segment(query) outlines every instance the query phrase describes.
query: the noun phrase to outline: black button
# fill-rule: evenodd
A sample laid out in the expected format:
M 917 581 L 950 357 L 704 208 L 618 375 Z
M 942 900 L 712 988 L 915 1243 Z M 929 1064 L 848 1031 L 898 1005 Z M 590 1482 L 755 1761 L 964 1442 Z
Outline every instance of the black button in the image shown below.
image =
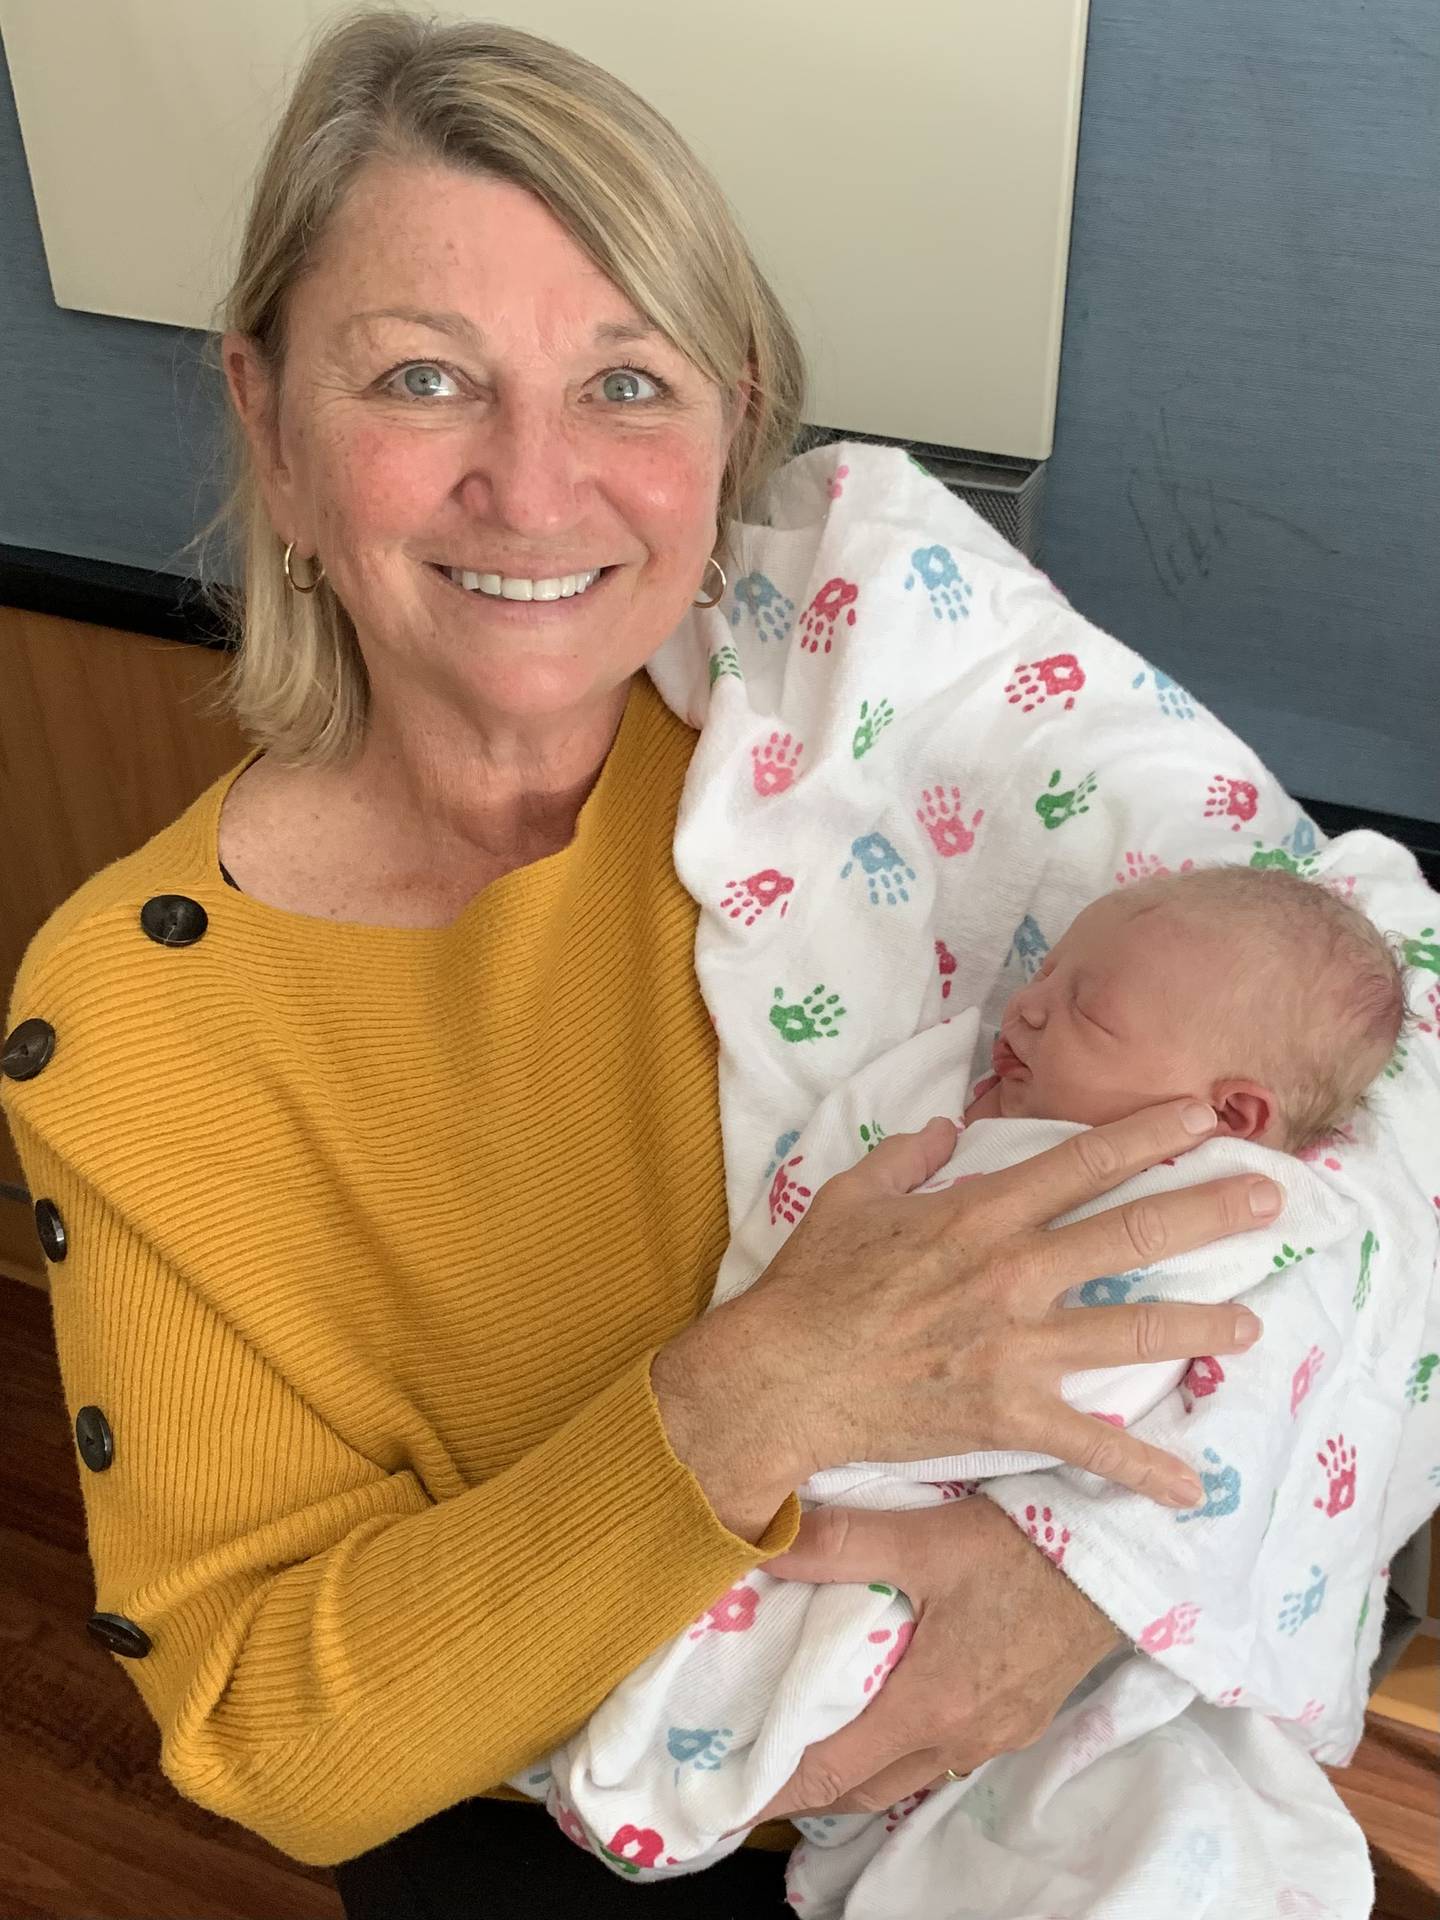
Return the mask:
M 87 1623 L 87 1631 L 101 1646 L 114 1653 L 130 1658 L 144 1658 L 151 1650 L 152 1644 L 149 1636 L 139 1627 L 122 1616 L 111 1613 L 95 1613 Z
M 77 1444 L 82 1458 L 86 1466 L 97 1473 L 106 1470 L 112 1464 L 114 1451 L 112 1430 L 102 1410 L 93 1404 L 81 1408 L 76 1418 L 75 1429 Z
M 0 1059 L 0 1069 L 7 1076 L 17 1081 L 25 1081 L 37 1076 L 49 1062 L 55 1048 L 55 1031 L 49 1023 L 39 1018 L 30 1018 L 18 1024 L 6 1039 Z
M 65 1260 L 68 1250 L 68 1243 L 65 1227 L 58 1209 L 53 1201 L 46 1197 L 35 1201 L 34 1210 L 37 1231 L 42 1249 L 49 1260 L 57 1264 Z
M 184 895 L 162 894 L 150 898 L 141 909 L 140 918 L 143 931 L 158 944 L 175 947 L 191 945 L 202 937 L 208 925 L 208 915 L 200 903 Z

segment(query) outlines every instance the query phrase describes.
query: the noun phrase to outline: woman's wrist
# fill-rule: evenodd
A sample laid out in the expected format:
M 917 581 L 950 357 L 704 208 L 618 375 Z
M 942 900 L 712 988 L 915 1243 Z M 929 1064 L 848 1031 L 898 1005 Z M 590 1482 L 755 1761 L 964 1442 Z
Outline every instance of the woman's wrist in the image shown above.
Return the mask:
M 658 1350 L 651 1365 L 651 1383 L 673 1452 L 694 1474 L 721 1524 L 741 1538 L 757 1542 L 788 1495 L 812 1470 L 794 1437 L 794 1419 L 781 1420 L 751 1347 L 749 1361 L 724 1306 L 696 1321 Z

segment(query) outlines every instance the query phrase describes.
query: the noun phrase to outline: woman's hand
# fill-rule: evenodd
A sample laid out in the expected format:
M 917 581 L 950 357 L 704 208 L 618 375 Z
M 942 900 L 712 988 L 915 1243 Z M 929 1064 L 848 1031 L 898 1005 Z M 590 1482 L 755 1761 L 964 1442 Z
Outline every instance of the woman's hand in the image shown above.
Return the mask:
M 1141 1266 L 1274 1219 L 1283 1199 L 1274 1182 L 1243 1176 L 1128 1203 L 1055 1231 L 1047 1223 L 1157 1162 L 1189 1150 L 1214 1131 L 1214 1113 L 1195 1102 L 1175 1101 L 1082 1133 L 1018 1165 L 930 1194 L 912 1192 L 949 1159 L 957 1135 L 950 1120 L 933 1118 L 920 1132 L 895 1135 L 821 1187 L 803 1219 L 750 1290 L 691 1324 L 658 1354 L 653 1377 L 675 1448 L 708 1490 L 723 1485 L 739 1511 L 744 1487 L 756 1489 L 756 1513 L 773 1513 L 776 1496 L 823 1468 L 853 1461 L 906 1461 L 990 1449 L 1040 1451 L 1174 1506 L 1195 1505 L 1202 1491 L 1186 1463 L 1066 1404 L 1058 1389 L 1063 1375 L 1084 1370 L 1244 1350 L 1261 1330 L 1254 1316 L 1232 1305 L 1156 1304 L 1068 1310 L 1058 1304 L 1066 1291 L 1100 1276 Z
M 888 1807 L 953 1770 L 963 1775 L 998 1753 L 1023 1748 L 1040 1737 L 1079 1681 L 1124 1638 L 1116 1628 L 992 1502 L 978 1496 L 932 1508 L 891 1513 L 827 1508 L 808 1513 L 791 1550 L 766 1562 L 767 1574 L 819 1583 L 883 1580 L 898 1586 L 910 1599 L 918 1616 L 914 1634 L 880 1694 L 855 1720 L 806 1750 L 799 1767 L 755 1821 L 804 1813 L 872 1812 Z

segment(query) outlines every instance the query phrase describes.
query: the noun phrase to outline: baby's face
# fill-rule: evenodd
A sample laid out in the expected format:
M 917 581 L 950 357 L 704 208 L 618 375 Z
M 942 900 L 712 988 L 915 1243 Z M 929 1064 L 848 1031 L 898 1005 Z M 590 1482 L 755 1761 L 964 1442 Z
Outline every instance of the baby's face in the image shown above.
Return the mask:
M 1214 1058 L 1218 1025 L 1212 1016 L 1215 969 L 1227 964 L 1219 932 L 1208 928 L 1196 914 L 1115 892 L 1086 907 L 1048 956 L 1036 976 L 1007 1002 L 993 1056 L 1002 1116 L 1060 1119 L 1097 1126 L 1162 1101 L 1187 1094 L 1208 1101 L 1221 1063 Z

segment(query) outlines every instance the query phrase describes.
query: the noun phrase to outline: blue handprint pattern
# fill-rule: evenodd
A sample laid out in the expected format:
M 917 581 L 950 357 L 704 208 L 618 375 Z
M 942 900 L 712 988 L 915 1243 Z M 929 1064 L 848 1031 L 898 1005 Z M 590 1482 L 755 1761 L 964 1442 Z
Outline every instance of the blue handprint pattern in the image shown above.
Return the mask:
M 916 874 L 887 838 L 876 831 L 856 839 L 851 846 L 852 858 L 841 868 L 840 879 L 847 879 L 857 864 L 866 876 L 870 905 L 884 904 L 892 907 L 911 898 L 905 882 L 916 880 Z
M 1200 1478 L 1205 1500 L 1201 1507 L 1177 1512 L 1174 1518 L 1182 1523 L 1205 1518 L 1218 1518 L 1235 1512 L 1240 1504 L 1242 1478 L 1234 1465 L 1222 1464 L 1220 1455 L 1208 1446 L 1204 1451 L 1204 1458 L 1220 1471 L 1216 1472 L 1201 1470 Z
M 738 628 L 746 614 L 750 616 L 761 641 L 782 640 L 788 634 L 795 614 L 795 602 L 782 592 L 763 572 L 753 571 L 737 579 L 733 591 L 733 605 L 728 616 L 732 627 Z
M 1132 1300 L 1133 1289 L 1140 1283 L 1150 1278 L 1151 1269 L 1130 1270 L 1122 1275 L 1101 1276 L 1084 1283 L 1079 1290 L 1079 1304 L 1088 1307 L 1147 1303 L 1157 1300 L 1158 1296 L 1142 1296 L 1137 1300 Z
M 912 551 L 910 561 L 913 571 L 907 575 L 904 584 L 906 591 L 913 589 L 918 581 L 928 592 L 932 613 L 937 620 L 948 618 L 952 623 L 970 616 L 967 601 L 973 597 L 973 589 L 960 573 L 949 550 L 938 544 Z
M 1319 1611 L 1325 1596 L 1327 1578 L 1318 1565 L 1311 1564 L 1312 1583 L 1300 1591 L 1286 1592 L 1277 1623 L 1280 1631 L 1293 1636 L 1304 1622 Z
M 1050 951 L 1049 944 L 1034 917 L 1027 913 L 1016 928 L 1012 939 L 1011 954 L 1019 961 L 1027 979 L 1032 978 Z
M 681 1767 L 688 1764 L 701 1771 L 716 1771 L 723 1765 L 734 1732 L 728 1728 L 692 1729 L 671 1726 L 667 1735 L 667 1751 L 677 1763 L 673 1778 L 678 1781 Z
M 768 1182 L 788 1155 L 800 1137 L 800 1128 L 790 1130 L 778 1137 L 772 1149 L 772 1158 L 765 1171 L 764 1179 Z
M 1165 672 L 1148 665 L 1130 683 L 1137 690 L 1149 680 L 1153 680 L 1160 712 L 1167 717 L 1182 720 L 1193 720 L 1196 716 L 1196 709 L 1191 695 Z

